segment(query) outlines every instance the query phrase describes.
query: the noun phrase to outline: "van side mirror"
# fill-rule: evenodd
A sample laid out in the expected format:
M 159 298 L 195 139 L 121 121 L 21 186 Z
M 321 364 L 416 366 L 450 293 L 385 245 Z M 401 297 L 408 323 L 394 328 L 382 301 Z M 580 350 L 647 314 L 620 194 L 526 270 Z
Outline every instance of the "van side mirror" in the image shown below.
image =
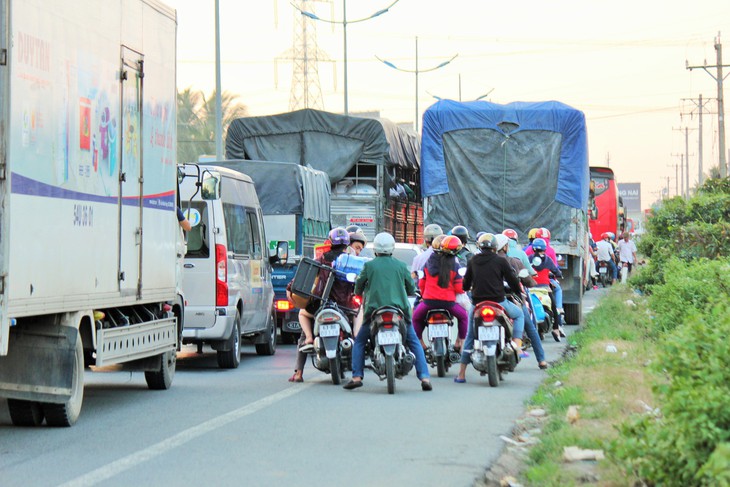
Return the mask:
M 271 264 L 277 263 L 286 264 L 288 257 L 289 245 L 288 241 L 278 241 L 276 249 L 276 254 L 268 258 Z
M 203 173 L 201 185 L 201 196 L 203 200 L 216 200 L 220 199 L 221 178 L 219 173 L 214 171 L 205 170 Z

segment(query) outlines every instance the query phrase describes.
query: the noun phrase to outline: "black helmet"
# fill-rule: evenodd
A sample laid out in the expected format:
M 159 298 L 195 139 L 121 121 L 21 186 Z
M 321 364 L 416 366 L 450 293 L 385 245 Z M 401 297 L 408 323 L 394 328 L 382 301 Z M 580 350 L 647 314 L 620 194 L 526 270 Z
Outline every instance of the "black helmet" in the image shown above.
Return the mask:
M 451 235 L 457 236 L 462 242 L 462 244 L 466 244 L 469 236 L 467 228 L 461 225 L 457 225 L 451 229 Z

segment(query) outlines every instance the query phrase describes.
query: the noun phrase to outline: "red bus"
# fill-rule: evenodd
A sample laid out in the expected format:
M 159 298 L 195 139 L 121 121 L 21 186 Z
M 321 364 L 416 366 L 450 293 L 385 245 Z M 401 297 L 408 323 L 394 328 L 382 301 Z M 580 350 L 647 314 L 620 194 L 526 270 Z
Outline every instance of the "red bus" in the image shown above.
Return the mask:
M 588 213 L 589 217 L 589 228 L 594 240 L 600 239 L 601 234 L 605 232 L 612 232 L 618 236 L 622 228 L 622 218 L 618 190 L 612 169 L 606 167 L 590 166 L 590 193 Z

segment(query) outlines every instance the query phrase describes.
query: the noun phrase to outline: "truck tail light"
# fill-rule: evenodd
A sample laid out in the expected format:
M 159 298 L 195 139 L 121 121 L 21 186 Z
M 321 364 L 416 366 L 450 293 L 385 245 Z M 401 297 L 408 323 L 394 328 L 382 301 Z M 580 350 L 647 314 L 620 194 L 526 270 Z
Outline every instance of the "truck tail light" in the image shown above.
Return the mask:
M 227 264 L 227 250 L 225 246 L 221 244 L 216 244 L 215 250 L 216 252 L 216 306 L 227 306 L 228 304 Z
M 293 309 L 295 307 L 287 300 L 276 300 L 275 305 L 276 310 L 281 312 L 285 312 Z

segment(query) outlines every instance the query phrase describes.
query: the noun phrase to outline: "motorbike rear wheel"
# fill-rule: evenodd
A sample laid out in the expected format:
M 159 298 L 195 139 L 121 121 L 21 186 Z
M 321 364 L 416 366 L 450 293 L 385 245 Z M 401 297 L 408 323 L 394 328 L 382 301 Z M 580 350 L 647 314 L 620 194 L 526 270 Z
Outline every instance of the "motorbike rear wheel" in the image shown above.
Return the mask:
M 437 357 L 436 358 L 437 373 L 438 377 L 444 377 L 446 372 L 446 357 L 442 355 Z
M 387 381 L 387 388 L 388 394 L 395 394 L 395 358 L 392 356 L 385 356 L 385 365 Z
M 339 385 L 341 382 L 341 365 L 339 352 L 336 357 L 329 359 L 329 367 L 332 380 L 334 385 Z
M 497 366 L 497 360 L 495 355 L 487 356 L 487 372 L 490 386 L 495 387 L 499 386 L 499 374 Z

